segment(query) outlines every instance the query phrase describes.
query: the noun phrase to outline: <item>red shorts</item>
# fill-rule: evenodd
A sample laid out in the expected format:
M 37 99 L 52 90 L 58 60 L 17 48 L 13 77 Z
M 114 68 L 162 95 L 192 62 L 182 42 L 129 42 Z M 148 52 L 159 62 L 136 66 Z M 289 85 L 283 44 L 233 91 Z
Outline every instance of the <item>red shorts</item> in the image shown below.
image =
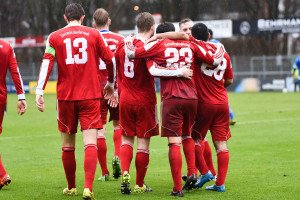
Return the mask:
M 209 104 L 199 103 L 198 106 L 198 111 L 197 115 L 193 129 L 193 133 L 192 135 L 194 139 L 199 139 L 204 140 L 209 129 L 212 135 L 212 139 L 215 141 L 226 141 L 231 137 L 229 125 L 229 105 L 227 104 L 223 104 L 219 105 L 215 104 Z
M 194 99 L 186 99 L 174 97 L 172 98 L 163 100 L 161 104 L 162 120 L 162 132 L 161 136 L 164 137 L 170 137 L 189 136 L 191 135 L 191 131 L 195 120 L 197 108 L 198 100 Z
M 122 102 L 120 102 L 120 126 L 122 130 L 122 135 L 127 136 L 136 136 L 139 138 L 149 138 L 153 136 L 159 135 L 157 114 L 156 105 L 133 105 Z
M 2 124 L 4 116 L 4 115 L 6 108 L 6 104 L 0 104 L 0 135 L 2 132 Z
M 105 123 L 106 125 L 107 119 L 108 109 L 110 114 L 109 121 L 115 120 L 119 120 L 119 105 L 115 108 L 110 107 L 107 103 L 109 101 L 105 99 L 101 99 L 100 101 L 101 107 L 101 118 L 103 126 Z
M 62 101 L 58 100 L 57 103 L 57 112 L 58 128 L 60 132 L 66 133 L 73 134 L 77 132 L 78 121 L 80 121 L 81 130 L 94 129 L 98 129 L 102 128 L 102 126 L 100 114 L 99 109 L 100 111 L 100 100 L 98 99 L 87 99 L 89 100 L 71 101 Z

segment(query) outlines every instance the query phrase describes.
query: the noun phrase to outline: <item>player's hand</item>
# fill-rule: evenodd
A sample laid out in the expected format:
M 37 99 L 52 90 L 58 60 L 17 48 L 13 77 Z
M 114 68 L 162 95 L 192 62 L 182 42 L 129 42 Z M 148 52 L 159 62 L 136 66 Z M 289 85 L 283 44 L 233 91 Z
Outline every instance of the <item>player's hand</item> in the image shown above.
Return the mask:
M 145 42 L 145 44 L 147 44 L 151 42 L 156 41 L 158 38 L 156 33 L 155 35 L 154 35 Z
M 131 35 L 128 35 L 124 40 L 125 45 L 127 42 L 132 43 L 133 43 L 134 38 L 135 40 L 135 35 L 133 34 L 129 34 Z
M 113 86 L 112 86 L 108 83 L 107 83 L 104 88 L 103 90 L 104 96 L 105 99 L 109 99 L 113 96 L 114 92 L 114 90 Z
M 44 99 L 43 96 L 39 95 L 36 95 L 36 102 L 35 100 L 37 108 L 37 109 L 42 112 L 44 112 L 45 107 L 44 103 Z
M 119 99 L 118 94 L 118 93 L 116 90 L 113 95 L 109 100 L 108 98 L 108 103 L 110 107 L 115 108 L 116 108 L 119 102 L 118 99 Z
M 26 111 L 27 105 L 25 98 L 24 100 L 19 100 L 17 104 L 17 112 L 19 115 L 23 115 Z
M 128 58 L 134 58 L 135 50 L 136 49 L 134 45 L 133 46 L 133 41 L 135 38 L 135 36 L 131 35 L 128 36 L 124 39 L 125 53 L 126 54 Z
M 189 68 L 191 67 L 189 66 L 184 66 L 180 69 L 182 70 L 182 75 L 183 77 L 188 79 L 192 79 L 193 74 L 193 70 Z

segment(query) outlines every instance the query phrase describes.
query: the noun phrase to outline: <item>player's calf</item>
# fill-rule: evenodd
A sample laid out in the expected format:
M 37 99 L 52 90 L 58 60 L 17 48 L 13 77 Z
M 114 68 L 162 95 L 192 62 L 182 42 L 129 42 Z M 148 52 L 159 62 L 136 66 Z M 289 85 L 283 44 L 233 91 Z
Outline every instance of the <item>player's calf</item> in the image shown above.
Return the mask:
M 1 191 L 2 187 L 7 186 L 11 183 L 11 179 L 9 175 L 7 174 L 3 176 L 1 180 L 0 178 L 0 189 Z

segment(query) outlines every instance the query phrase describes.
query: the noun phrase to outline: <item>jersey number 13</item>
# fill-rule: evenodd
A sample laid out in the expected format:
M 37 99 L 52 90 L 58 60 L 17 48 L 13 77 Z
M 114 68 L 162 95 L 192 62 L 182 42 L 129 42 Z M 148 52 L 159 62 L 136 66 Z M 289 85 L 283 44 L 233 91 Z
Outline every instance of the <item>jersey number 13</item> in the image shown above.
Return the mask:
M 66 38 L 64 41 L 65 45 L 66 43 L 66 49 L 67 57 L 65 60 L 67 65 L 68 64 L 84 64 L 86 63 L 88 58 L 87 49 L 87 40 L 84 38 L 77 38 L 73 40 L 73 43 L 70 38 Z M 78 49 L 78 54 L 74 54 L 74 56 L 72 51 L 73 47 L 79 48 Z

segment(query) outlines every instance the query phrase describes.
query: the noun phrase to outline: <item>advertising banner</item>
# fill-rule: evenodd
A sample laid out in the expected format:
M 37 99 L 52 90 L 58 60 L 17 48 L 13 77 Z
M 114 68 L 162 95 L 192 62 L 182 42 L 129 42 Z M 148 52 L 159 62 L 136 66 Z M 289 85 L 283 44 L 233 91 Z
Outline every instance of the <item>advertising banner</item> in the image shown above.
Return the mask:
M 268 19 L 248 20 L 234 20 L 233 23 L 233 34 L 236 35 L 250 35 L 268 33 L 299 33 L 300 31 L 300 18 L 287 18 L 283 19 Z
M 49 81 L 48 80 L 47 85 L 44 91 L 44 94 L 56 94 L 56 83 L 58 82 L 54 81 Z M 37 82 L 36 81 L 32 81 L 30 82 L 29 83 L 29 93 L 31 94 L 35 94 L 36 86 L 37 86 Z

